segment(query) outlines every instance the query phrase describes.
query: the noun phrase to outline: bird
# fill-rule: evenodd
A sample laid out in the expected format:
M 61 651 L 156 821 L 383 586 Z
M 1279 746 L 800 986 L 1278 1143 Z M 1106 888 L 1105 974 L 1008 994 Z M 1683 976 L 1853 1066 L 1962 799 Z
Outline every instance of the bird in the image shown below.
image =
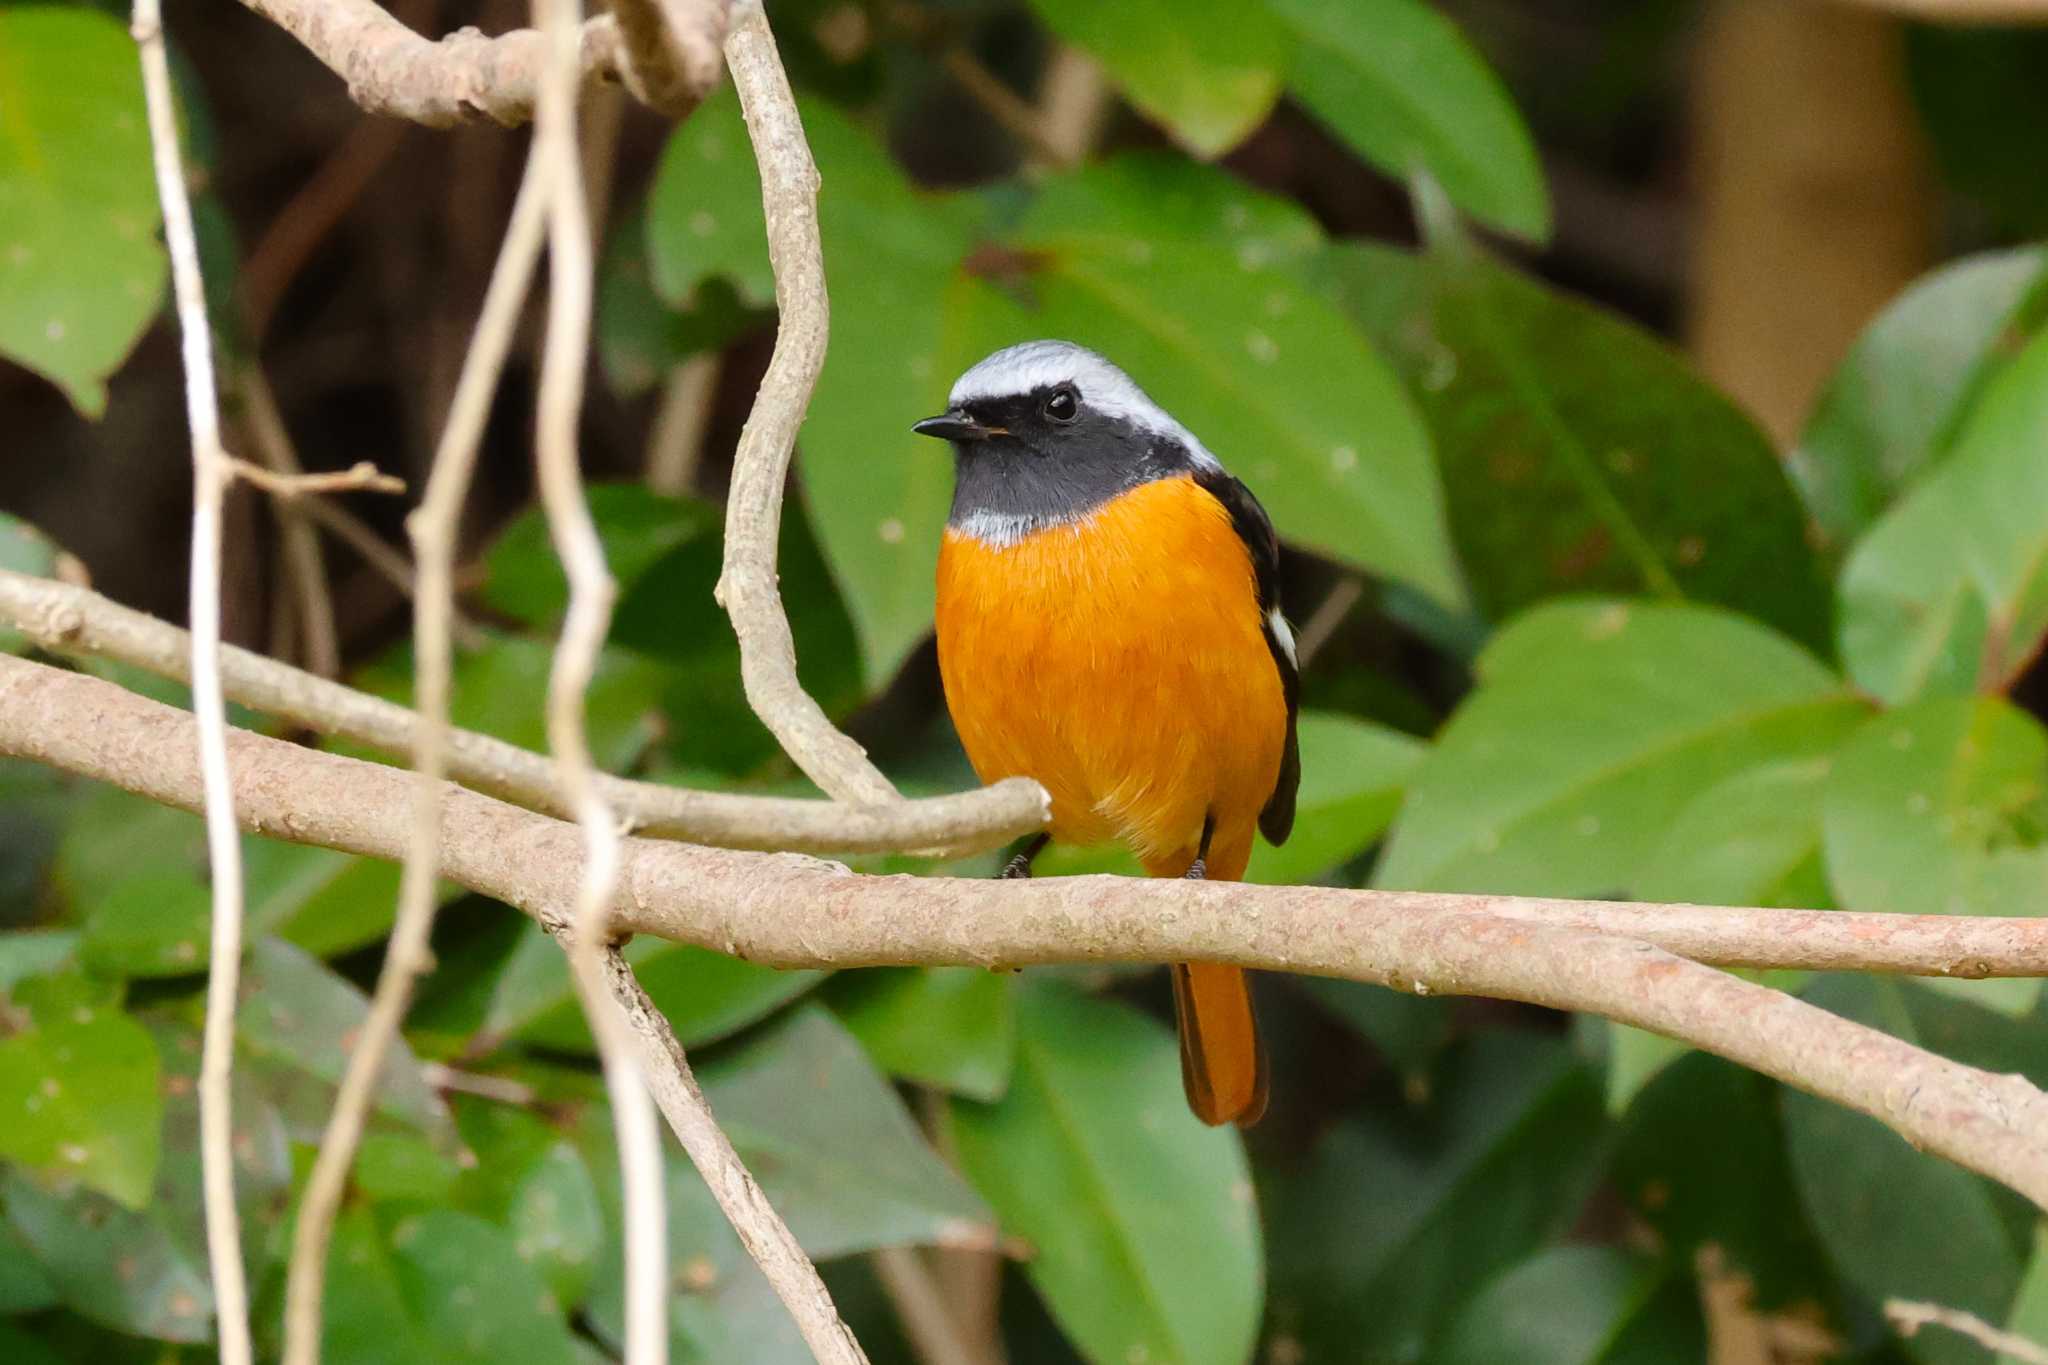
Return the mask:
M 1279 541 L 1263 506 L 1196 436 L 1105 357 L 1067 340 L 1035 340 L 1002 348 L 970 367 L 951 388 L 945 413 L 916 422 L 913 431 L 951 443 L 956 479 L 936 569 L 935 630 L 944 697 L 964 750 L 981 781 L 1031 777 L 1051 795 L 1050 826 L 1023 844 L 998 875 L 1024 878 L 1049 839 L 1073 845 L 1125 844 L 1150 876 L 1233 881 L 1244 876 L 1257 831 L 1277 846 L 1291 833 L 1301 769 L 1297 730 L 1299 674 L 1293 638 L 1279 600 Z M 1184 1090 L 1194 1116 L 1211 1125 L 1256 1123 L 1267 1105 L 1268 1075 L 1246 972 L 1228 964 L 1171 965 Z

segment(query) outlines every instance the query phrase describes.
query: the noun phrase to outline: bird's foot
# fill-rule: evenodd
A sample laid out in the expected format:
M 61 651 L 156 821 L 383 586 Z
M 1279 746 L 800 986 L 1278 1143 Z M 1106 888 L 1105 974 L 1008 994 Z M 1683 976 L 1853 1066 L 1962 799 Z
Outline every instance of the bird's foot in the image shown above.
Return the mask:
M 1033 857 L 1028 853 L 1019 853 L 1008 861 L 998 875 L 998 879 L 1006 880 L 1019 879 L 1029 879 L 1032 875 L 1031 866 Z
M 1184 879 L 1195 880 L 1206 880 L 1206 870 L 1205 859 L 1197 857 L 1183 875 Z

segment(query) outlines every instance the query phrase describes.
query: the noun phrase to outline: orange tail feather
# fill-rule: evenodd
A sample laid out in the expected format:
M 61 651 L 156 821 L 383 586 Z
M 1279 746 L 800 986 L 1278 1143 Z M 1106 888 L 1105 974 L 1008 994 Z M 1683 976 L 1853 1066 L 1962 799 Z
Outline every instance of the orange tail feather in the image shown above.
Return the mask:
M 1172 964 L 1171 971 L 1179 1034 L 1184 1087 L 1191 1110 L 1204 1122 L 1213 1126 L 1229 1122 L 1248 1128 L 1263 1115 L 1267 1101 L 1267 1073 L 1247 978 L 1242 968 L 1216 964 Z

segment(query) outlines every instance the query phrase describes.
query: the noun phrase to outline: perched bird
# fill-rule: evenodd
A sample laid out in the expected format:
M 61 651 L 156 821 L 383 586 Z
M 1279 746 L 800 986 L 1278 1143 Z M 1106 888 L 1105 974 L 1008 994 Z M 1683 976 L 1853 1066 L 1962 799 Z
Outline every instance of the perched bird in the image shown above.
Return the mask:
M 967 755 L 984 782 L 1025 775 L 1051 793 L 1052 825 L 1009 861 L 1003 876 L 1025 876 L 1048 838 L 1080 845 L 1123 842 L 1152 876 L 1239 880 L 1247 866 L 1256 829 L 1277 845 L 1290 834 L 1300 773 L 1296 728 L 1298 674 L 1292 637 L 1278 602 L 1278 542 L 1265 510 L 1199 441 L 1108 360 L 1076 344 L 1044 339 L 996 351 L 955 383 L 946 413 L 917 422 L 913 430 L 952 443 L 957 481 L 937 570 L 936 631 L 946 700 Z M 1203 1122 L 1252 1124 L 1266 1107 L 1265 1067 L 1245 973 L 1237 967 L 1197 963 L 1172 966 L 1187 1100 Z

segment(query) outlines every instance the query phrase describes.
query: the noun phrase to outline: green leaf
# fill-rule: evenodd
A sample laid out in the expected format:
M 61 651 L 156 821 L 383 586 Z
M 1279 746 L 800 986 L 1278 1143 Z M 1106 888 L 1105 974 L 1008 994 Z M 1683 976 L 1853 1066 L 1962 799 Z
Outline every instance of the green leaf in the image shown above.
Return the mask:
M 5 1322 L 0 1322 L 0 1359 L 5 1359 L 12 1365 L 65 1365 L 65 1360 L 48 1345 Z
M 2039 913 L 2048 902 L 2048 733 L 2031 717 L 1999 698 L 1932 698 L 1884 715 L 1864 729 L 1840 756 L 1826 789 L 1825 844 L 1829 875 L 1845 909 L 1878 913 L 2009 915 Z M 1928 984 L 1965 990 L 1981 1002 L 2014 1015 L 2028 1014 L 2039 994 L 2040 981 L 1964 982 L 1935 980 Z
M 1006 1232 L 1026 1238 L 1036 1250 L 1025 1271 L 1063 1328 L 1091 1360 L 1240 1363 L 1252 1348 L 1260 1318 L 1260 1237 L 1244 1155 L 1234 1131 L 1205 1129 L 1186 1111 L 1175 1044 L 1166 1029 L 1122 1006 L 1038 981 L 1021 992 L 1019 1057 L 1010 1090 L 994 1107 L 956 1100 L 952 1113 L 961 1166 L 998 1211 Z
M 1779 1121 L 1778 1087 L 1767 1079 L 1712 1055 L 1693 1051 L 1646 1083 L 1627 1111 L 1609 1175 L 1617 1191 L 1660 1239 L 1671 1260 L 1689 1265 L 1703 1246 L 1717 1247 L 1726 1270 L 1749 1277 L 1762 1310 L 1824 1297 L 1826 1276 L 1818 1248 L 1798 1209 Z
M 639 484 L 594 484 L 587 489 L 588 506 L 599 532 L 608 568 L 623 598 L 653 566 L 682 545 L 706 536 L 717 537 L 720 521 L 717 507 L 701 500 L 662 496 Z M 507 524 L 485 555 L 483 600 L 495 610 L 530 628 L 553 630 L 568 602 L 568 587 L 542 511 L 536 505 Z
M 1269 884 L 1297 884 L 1318 878 L 1368 848 L 1384 832 L 1400 808 L 1405 789 L 1424 761 L 1428 746 L 1411 737 L 1379 725 L 1336 714 L 1308 712 L 1299 717 L 1299 740 L 1305 757 L 1294 829 L 1287 843 L 1277 848 L 1257 842 L 1245 880 Z
M 22 982 L 57 970 L 74 963 L 79 937 L 73 930 L 11 930 L 0 934 L 0 992 L 10 992 Z
M 1994 1321 L 2001 1319 L 2020 1279 L 2020 1259 L 1986 1182 L 1941 1159 L 1918 1152 L 1874 1119 L 1789 1089 L 1782 1093 L 1787 1146 L 1800 1198 L 1827 1253 L 1845 1280 L 1874 1300 L 1897 1296 L 1942 1303 Z M 1833 975 L 1817 983 L 1807 996 L 1814 1004 L 1913 1041 L 1918 1041 L 1897 982 Z M 1936 1365 L 1979 1365 L 1983 1355 L 1978 1347 L 1950 1334 L 1922 1332 L 1898 1345 L 1912 1359 Z
M 828 992 L 832 1009 L 873 1060 L 890 1074 L 989 1103 L 1001 1098 L 1009 1083 L 1016 1045 L 1015 1009 L 1009 977 L 979 967 L 879 969 L 838 974 Z
M 297 1118 L 320 1113 L 330 1103 L 368 1009 L 368 1001 L 361 991 L 303 950 L 275 939 L 259 939 L 250 947 L 243 971 L 242 1002 L 235 1021 L 242 1062 L 252 1077 L 287 1099 L 295 1094 L 309 1101 L 304 1109 L 292 1109 Z M 453 1134 L 445 1107 L 423 1078 L 417 1060 L 402 1039 L 393 1042 L 377 1092 L 376 1112 L 430 1136 L 443 1137 Z
M 2048 1341 L 2048 1225 L 2036 1223 L 2031 1254 L 2005 1323 L 2006 1331 L 2039 1344 Z M 2000 1353 L 1995 1365 L 2026 1365 L 2018 1357 Z
M 707 1098 L 735 1146 L 805 1249 L 819 1259 L 890 1245 L 994 1243 L 993 1219 L 987 1207 L 932 1151 L 901 1102 L 855 1041 L 824 1008 L 806 1004 L 765 1029 L 744 1047 L 705 1066 L 700 1073 Z
M 150 1036 L 134 1020 L 116 1011 L 81 1011 L 73 1018 L 39 1020 L 39 1025 L 0 1040 L 0 1156 L 46 1171 L 70 1177 L 138 1210 L 148 1202 L 159 1156 L 163 1107 L 158 1087 L 158 1055 Z
M 762 307 L 774 304 L 774 278 L 767 250 L 758 174 L 735 93 L 723 86 L 672 134 L 664 150 L 649 199 L 645 223 L 647 258 L 655 291 L 673 307 L 687 306 L 706 279 L 724 279 L 749 306 Z M 805 108 L 806 124 L 810 125 L 812 110 Z
M 1548 238 L 1550 208 L 1535 143 L 1498 78 L 1450 20 L 1421 0 L 1351 0 L 1339 5 L 1316 0 L 1266 0 L 1293 28 L 1297 42 L 1287 83 L 1312 112 L 1369 161 L 1399 180 L 1423 169 L 1441 183 L 1452 200 L 1486 224 L 1539 243 Z
M 121 24 L 106 15 L 81 7 L 16 6 L 0 10 L 0 105 L 8 110 L 0 143 L 0 309 L 0 352 L 57 383 L 83 415 L 97 418 L 106 405 L 105 378 L 120 364 L 156 312 L 166 272 L 166 257 L 154 234 L 160 221 L 135 45 Z
M 1750 614 L 1813 647 L 1827 641 L 1828 600 L 1796 498 L 1771 443 L 1746 415 L 1700 378 L 1670 347 L 1629 322 L 1511 271 L 1455 238 L 1422 257 L 1391 248 L 1348 243 L 1332 248 L 1329 263 L 1338 297 L 1403 373 L 1421 402 L 1439 456 L 1452 534 L 1479 607 L 1495 620 L 1562 592 L 1638 592 L 1717 603 Z
M 654 1002 L 664 1012 L 685 1047 L 718 1040 L 762 1018 L 823 979 L 824 972 L 778 970 L 690 945 L 641 936 L 628 943 L 624 954 Z M 500 973 L 482 1029 L 486 1034 L 551 1048 L 588 1052 L 594 1048 L 560 946 L 536 924 L 523 928 L 520 943 Z
M 210 1339 L 213 1304 L 203 1255 L 180 1245 L 153 1213 L 131 1211 L 102 1196 L 83 1191 L 56 1195 L 20 1173 L 7 1173 L 0 1184 L 7 1218 L 14 1232 L 30 1247 L 65 1305 L 88 1319 L 128 1332 L 172 1342 L 200 1342 Z
M 577 1358 L 561 1308 L 530 1266 L 514 1252 L 508 1233 L 483 1220 L 450 1210 L 438 1209 L 400 1218 L 383 1239 L 367 1215 L 353 1211 L 343 1217 L 331 1257 L 322 1357 L 339 1365 L 408 1359 L 500 1365 L 575 1365 Z
M 591 1174 L 579 1154 L 567 1142 L 557 1142 L 528 1169 L 514 1188 L 504 1219 L 519 1255 L 534 1266 L 558 1301 L 573 1308 L 589 1293 L 602 1249 L 602 1213 Z
M 30 1249 L 8 1222 L 0 1219 L 0 1317 L 39 1311 L 58 1303 L 57 1292 Z
M 1454 715 L 1411 787 L 1376 880 L 1388 887 L 1562 895 L 1604 895 L 1631 891 L 1645 879 L 1666 830 L 1701 790 L 1755 767 L 1827 754 L 1865 713 L 1825 668 L 1795 645 L 1752 621 L 1707 608 L 1577 600 L 1538 608 L 1501 630 L 1478 661 L 1480 685 Z
M 1527 1365 L 1658 1365 L 1662 1362 L 1705 1358 L 1708 1342 L 1692 1283 L 1651 1259 L 1607 1246 L 1564 1246 L 1546 1249 L 1492 1281 L 1469 1302 L 1452 1321 L 1439 1348 L 1430 1354 L 1431 1365 L 1490 1365 L 1509 1359 Z
M 11 515 L 0 513 L 0 569 L 40 577 L 53 576 L 59 553 L 58 546 L 31 524 Z M 0 652 L 19 653 L 27 644 L 20 632 L 9 626 L 0 626 Z M 5 347 L 5 326 L 0 322 L 0 351 Z M 6 302 L 4 288 L 0 288 L 0 309 L 4 309 Z M 0 27 L 0 49 L 5 47 L 4 27 Z M 0 66 L 4 66 L 4 52 L 0 52 Z M 4 189 L 0 189 L 0 202 L 4 202 Z M 5 16 L 0 14 L 0 25 L 5 25 Z M 0 282 L 7 278 L 0 274 Z
M 1821 909 L 1833 906 L 1822 863 L 1822 798 L 1833 760 L 1822 756 L 1761 765 L 1709 787 L 1681 809 L 1650 856 L 1635 894 L 1648 901 Z M 1610 1107 L 1619 1113 L 1651 1077 L 1690 1048 L 1675 1040 L 1609 1021 L 1608 1095 Z M 1741 973 L 1781 989 L 1797 989 L 1806 977 L 1802 972 Z
M 2048 331 L 2041 333 L 1991 381 L 1960 431 L 1950 456 L 1873 526 L 1851 553 L 1840 582 L 1839 647 L 1852 678 L 1893 705 L 1932 691 L 2003 690 L 2035 655 L 2048 622 L 2048 462 L 2041 459 L 2042 432 L 2048 429 Z
M 1033 0 L 1033 7 L 1053 33 L 1093 55 L 1114 78 L 1133 106 L 1163 126 L 1186 150 L 1209 159 L 1230 150 L 1264 120 L 1278 97 L 1287 47 L 1286 29 L 1258 6 L 1215 0 L 1130 0 L 1109 6 L 1086 0 Z
M 1280 258 L 1228 238 L 1154 240 L 1118 213 L 1103 214 L 1101 194 L 1048 191 L 1029 211 L 1011 239 L 1029 269 L 1023 302 L 995 295 L 996 331 L 1008 339 L 1036 335 L 1068 338 L 1110 356 L 1255 490 L 1285 538 L 1415 586 L 1441 604 L 1457 606 L 1463 593 L 1445 527 L 1444 499 L 1426 431 L 1396 376 L 1344 317 Z
M 1488 1279 L 1566 1229 L 1591 1188 L 1601 1166 L 1605 1122 L 1596 1077 L 1562 1042 L 1529 1034 L 1488 1033 L 1469 1039 L 1449 1054 L 1430 1087 L 1428 1104 L 1412 1107 L 1376 1106 L 1341 1120 L 1324 1135 L 1304 1163 L 1275 1177 L 1270 1203 L 1272 1326 L 1303 1345 L 1306 1359 L 1414 1360 L 1459 1304 Z
M 1812 515 L 1830 543 L 1847 544 L 1874 522 L 1902 489 L 1947 458 L 1959 425 L 1988 379 L 2019 350 L 2048 272 L 2048 248 L 2035 246 L 1978 254 L 1944 266 L 1907 288 L 1863 333 L 1825 388 L 1788 463 Z
M 1451 1037 L 1454 1005 L 1443 996 L 1420 997 L 1365 983 L 1334 978 L 1292 977 L 1289 983 L 1312 999 L 1326 1011 L 1364 1037 L 1400 1071 L 1411 1098 L 1427 1094 L 1429 1068 Z
M 457 1161 L 418 1137 L 398 1132 L 368 1133 L 361 1139 L 351 1177 L 354 1186 L 365 1198 L 382 1203 L 405 1201 L 424 1203 L 444 1203 L 459 1177 Z

